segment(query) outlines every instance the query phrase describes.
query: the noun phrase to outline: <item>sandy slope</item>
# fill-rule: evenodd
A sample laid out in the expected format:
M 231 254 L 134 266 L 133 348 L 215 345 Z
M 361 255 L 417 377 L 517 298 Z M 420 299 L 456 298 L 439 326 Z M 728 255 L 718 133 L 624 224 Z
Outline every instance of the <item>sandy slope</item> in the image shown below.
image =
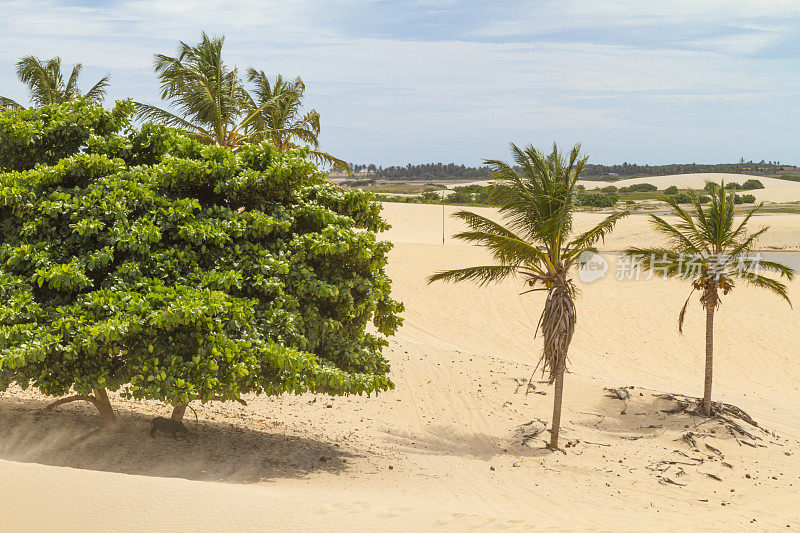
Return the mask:
M 655 396 L 658 391 L 700 393 L 703 331 L 699 303 L 691 305 L 685 334 L 679 337 L 674 319 L 688 292 L 682 284 L 662 280 L 616 281 L 613 263 L 607 279 L 580 287 L 579 320 L 571 354 L 572 372 L 567 378 L 563 434 L 567 455 L 542 450 L 542 436 L 530 438 L 550 416 L 551 388 L 534 380 L 535 392 L 523 395 L 542 344 L 533 335 L 542 300 L 540 293 L 518 296 L 524 288 L 513 282 L 487 288 L 425 284 L 425 277 L 433 271 L 486 261 L 484 250 L 441 240 L 440 206 L 385 204 L 395 246 L 388 264 L 397 295 L 407 305 L 406 322 L 388 351 L 398 389 L 371 399 L 295 396 L 250 399 L 250 406 L 211 404 L 199 408 L 199 438 L 176 442 L 146 435 L 148 419 L 168 411 L 158 404 L 116 401 L 124 427 L 119 433 L 86 435 L 96 421 L 91 409 L 75 404 L 37 419 L 31 412 L 44 401 L 31 392 L 9 391 L 0 397 L 0 530 L 157 530 L 244 531 L 267 530 L 437 529 L 459 531 L 469 528 L 621 531 L 771 529 L 799 528 L 800 364 L 796 342 L 800 313 L 772 296 L 740 287 L 727 297 L 718 317 L 716 388 L 718 398 L 743 407 L 773 433 L 760 433 L 756 448 L 740 444 L 720 426 L 683 414 L 665 414 L 673 403 Z M 770 246 L 797 248 L 800 216 L 762 217 L 777 229 Z M 627 220 L 607 246 L 616 250 L 650 238 L 644 216 Z M 627 402 L 606 397 L 603 388 L 634 385 Z M 688 430 L 698 435 L 699 451 L 681 439 Z M 577 226 L 586 226 L 599 215 L 578 216 Z M 800 282 L 794 282 L 791 293 L 800 300 Z M 459 229 L 453 221 L 446 220 L 446 233 Z
M 582 181 L 587 190 L 612 185 L 620 187 L 643 183 L 649 183 L 655 185 L 662 190 L 672 185 L 682 188 L 702 189 L 707 181 L 720 182 L 735 182 L 741 184 L 750 179 L 756 179 L 762 182 L 764 189 L 746 191 L 747 194 L 753 194 L 758 201 L 771 202 L 795 202 L 800 201 L 800 182 L 796 182 L 772 178 L 740 174 L 720 173 L 697 173 L 693 174 L 687 174 L 649 177 L 626 179 L 614 182 Z
M 779 203 L 792 202 L 800 202 L 800 182 L 796 182 L 766 177 L 727 173 L 696 173 L 690 174 L 671 175 L 625 179 L 612 182 L 608 181 L 580 181 L 589 191 L 611 185 L 621 187 L 644 183 L 655 185 L 661 190 L 673 185 L 683 189 L 702 189 L 707 181 L 720 182 L 735 182 L 741 184 L 750 179 L 756 179 L 762 182 L 764 189 L 745 192 L 749 194 L 753 194 L 758 201 Z M 485 186 L 489 184 L 491 180 L 484 180 L 448 186 L 452 187 L 473 184 Z

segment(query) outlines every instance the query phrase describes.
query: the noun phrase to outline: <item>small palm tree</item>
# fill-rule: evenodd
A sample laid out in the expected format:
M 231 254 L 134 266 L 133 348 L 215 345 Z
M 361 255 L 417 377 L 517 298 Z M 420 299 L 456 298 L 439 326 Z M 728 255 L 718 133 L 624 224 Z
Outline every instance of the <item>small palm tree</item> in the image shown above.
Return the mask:
M 109 81 L 108 76 L 103 77 L 88 91 L 83 96 L 77 86 L 78 79 L 83 66 L 79 63 L 74 66 L 66 83 L 61 69 L 61 59 L 57 57 L 44 61 L 34 56 L 25 56 L 16 63 L 16 72 L 19 79 L 28 86 L 32 103 L 38 107 L 61 103 L 82 97 L 94 100 L 101 101 L 105 96 Z M 9 109 L 23 108 L 25 107 L 10 98 L 0 97 L 0 108 Z
M 178 56 L 174 57 L 161 54 L 155 56 L 155 71 L 159 77 L 162 91 L 161 98 L 169 101 L 178 109 L 179 115 L 152 105 L 137 102 L 137 115 L 144 120 L 152 120 L 185 129 L 195 138 L 205 143 L 233 147 L 242 145 L 259 132 L 253 130 L 249 136 L 244 131 L 263 109 L 275 101 L 269 101 L 254 109 L 248 109 L 248 96 L 235 68 L 225 64 L 222 58 L 222 48 L 225 37 L 212 38 L 203 32 L 201 42 L 195 47 L 180 41 Z
M 249 125 L 249 129 L 259 133 L 253 134 L 257 140 L 270 139 L 280 151 L 297 147 L 295 139 L 310 147 L 310 156 L 317 161 L 331 165 L 333 169 L 350 171 L 350 164 L 328 153 L 319 151 L 320 115 L 315 109 L 303 113 L 302 108 L 305 86 L 301 78 L 297 77 L 294 81 L 285 80 L 278 74 L 273 85 L 265 73 L 250 67 L 248 71 L 248 81 L 254 84 L 254 97 L 249 100 L 249 109 L 256 109 L 267 103 Z
M 497 205 L 504 220 L 502 225 L 470 211 L 460 211 L 454 215 L 466 222 L 470 229 L 454 236 L 459 239 L 485 246 L 491 253 L 497 265 L 477 266 L 440 272 L 427 278 L 429 283 L 439 280 L 455 282 L 472 281 L 482 285 L 518 275 L 534 290 L 548 291 L 539 326 L 543 332 L 544 344 L 539 364 L 555 386 L 550 447 L 557 448 L 560 425 L 563 383 L 568 351 L 576 323 L 576 312 L 574 301 L 576 290 L 570 276 L 572 268 L 578 263 L 583 253 L 594 250 L 593 246 L 613 230 L 614 224 L 629 213 L 621 212 L 610 215 L 595 227 L 576 236 L 572 234 L 578 180 L 587 158 L 580 156 L 580 145 L 575 145 L 567 161 L 554 145 L 551 154 L 544 154 L 531 146 L 523 150 L 512 143 L 511 150 L 518 170 L 499 160 L 486 160 L 495 181 L 489 192 L 490 201 Z
M 794 269 L 777 262 L 764 260 L 753 253 L 757 239 L 767 231 L 767 227 L 749 234 L 746 225 L 764 204 L 759 204 L 749 210 L 737 225 L 734 219 L 734 197 L 726 189 L 723 182 L 710 187 L 711 202 L 705 209 L 700 198 L 695 192 L 689 192 L 695 215 L 690 214 L 671 197 L 663 199 L 670 205 L 673 215 L 678 219 L 674 224 L 657 215 L 650 215 L 653 228 L 667 238 L 669 247 L 645 248 L 630 248 L 625 253 L 638 260 L 643 269 L 660 273 L 665 277 L 682 279 L 691 282 L 693 287 L 679 314 L 678 323 L 681 333 L 688 304 L 694 291 L 701 291 L 700 301 L 706 312 L 706 345 L 704 394 L 700 410 L 706 417 L 712 414 L 713 339 L 715 310 L 721 304 L 721 297 L 734 288 L 737 279 L 755 287 L 768 290 L 790 302 L 786 286 L 778 280 L 762 275 L 761 271 L 773 272 L 788 280 L 794 279 Z

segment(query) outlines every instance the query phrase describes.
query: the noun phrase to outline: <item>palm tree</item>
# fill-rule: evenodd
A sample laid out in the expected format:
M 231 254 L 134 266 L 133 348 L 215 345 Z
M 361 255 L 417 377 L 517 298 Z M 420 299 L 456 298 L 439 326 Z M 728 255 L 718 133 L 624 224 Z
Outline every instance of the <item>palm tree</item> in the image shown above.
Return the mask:
M 483 285 L 519 275 L 534 290 L 547 291 L 547 296 L 539 324 L 543 334 L 544 344 L 539 364 L 555 386 L 550 448 L 558 448 L 564 375 L 568 350 L 574 331 L 576 319 L 574 300 L 576 292 L 570 274 L 584 252 L 593 251 L 593 246 L 613 230 L 614 224 L 629 213 L 621 212 L 610 215 L 599 224 L 586 232 L 573 237 L 573 216 L 577 191 L 577 182 L 587 158 L 580 156 L 580 145 L 574 146 L 567 161 L 554 143 L 551 154 L 545 154 L 530 146 L 524 150 L 511 143 L 511 150 L 518 170 L 499 160 L 485 160 L 490 165 L 495 183 L 490 187 L 489 198 L 498 208 L 504 220 L 502 224 L 468 211 L 460 211 L 454 215 L 466 222 L 470 229 L 454 236 L 459 239 L 485 246 L 491 253 L 497 265 L 477 266 L 436 273 L 428 278 L 429 283 L 439 280 L 455 282 L 472 281 Z
M 173 57 L 161 54 L 156 54 L 154 69 L 159 77 L 162 91 L 161 98 L 169 101 L 178 109 L 181 116 L 157 107 L 137 102 L 137 115 L 144 120 L 153 120 L 185 129 L 195 138 L 206 143 L 234 147 L 244 142 L 242 131 L 247 122 L 238 123 L 245 107 L 246 91 L 241 83 L 236 67 L 232 68 L 223 62 L 221 54 L 224 37 L 210 38 L 204 31 L 200 44 L 194 47 L 180 41 L 178 57 Z
M 31 101 L 38 107 L 61 103 L 82 97 L 94 100 L 100 101 L 104 98 L 109 82 L 109 77 L 105 76 L 83 95 L 79 91 L 77 84 L 82 68 L 81 63 L 75 64 L 66 83 L 61 69 L 61 59 L 57 57 L 45 61 L 33 56 L 25 56 L 16 63 L 16 72 L 19 79 L 28 86 Z M 9 109 L 21 109 L 25 107 L 10 98 L 0 97 L 0 108 Z
M 138 118 L 152 120 L 187 130 L 191 136 L 205 143 L 237 148 L 245 144 L 270 139 L 281 150 L 297 147 L 292 140 L 297 139 L 311 145 L 310 158 L 349 170 L 347 163 L 318 149 L 319 114 L 313 110 L 301 116 L 301 101 L 305 88 L 299 77 L 294 82 L 284 81 L 279 75 L 274 87 L 270 85 L 265 73 L 249 69 L 249 79 L 256 84 L 255 99 L 248 93 L 239 77 L 237 68 L 226 65 L 222 58 L 223 37 L 210 37 L 203 32 L 201 42 L 194 47 L 180 41 L 178 55 L 174 57 L 160 54 L 155 55 L 155 70 L 160 80 L 162 99 L 167 100 L 177 109 L 177 113 L 144 103 L 136 102 Z
M 297 77 L 294 81 L 285 80 L 278 74 L 273 85 L 266 74 L 251 67 L 248 71 L 248 81 L 254 84 L 254 98 L 249 99 L 249 109 L 255 109 L 266 103 L 273 102 L 262 109 L 251 123 L 250 128 L 264 133 L 254 135 L 258 140 L 269 139 L 280 150 L 296 148 L 295 139 L 310 147 L 310 156 L 318 162 L 329 164 L 335 169 L 351 171 L 348 163 L 328 153 L 319 151 L 320 115 L 315 109 L 302 113 L 302 101 L 306 87 L 301 78 Z
M 204 32 L 200 43 L 194 47 L 180 41 L 177 57 L 156 54 L 154 68 L 160 79 L 162 99 L 170 101 L 178 110 L 178 114 L 148 104 L 137 102 L 137 116 L 144 120 L 152 120 L 187 130 L 191 136 L 202 142 L 235 148 L 247 143 L 260 140 L 266 132 L 254 127 L 256 118 L 268 107 L 289 96 L 282 94 L 254 105 L 239 77 L 237 68 L 226 65 L 222 58 L 223 37 L 210 37 Z
M 764 260 L 753 253 L 757 239 L 767 231 L 767 227 L 748 234 L 747 224 L 752 216 L 760 210 L 763 204 L 758 204 L 748 211 L 738 224 L 734 224 L 734 197 L 726 189 L 723 182 L 710 188 L 711 202 L 705 209 L 697 193 L 689 192 L 695 215 L 690 214 L 671 197 L 663 199 L 670 205 L 672 213 L 678 219 L 674 224 L 657 215 L 650 215 L 653 228 L 667 238 L 669 246 L 652 248 L 630 248 L 625 253 L 638 260 L 643 269 L 659 273 L 666 277 L 690 281 L 693 287 L 678 316 L 679 331 L 682 332 L 686 309 L 694 291 L 701 291 L 700 301 L 706 312 L 706 345 L 704 394 L 701 406 L 701 413 L 709 417 L 712 412 L 713 334 L 715 309 L 721 304 L 721 296 L 734 289 L 736 279 L 755 287 L 768 290 L 790 302 L 785 285 L 778 280 L 762 275 L 761 271 L 774 272 L 790 281 L 794 276 L 794 269 L 777 262 Z

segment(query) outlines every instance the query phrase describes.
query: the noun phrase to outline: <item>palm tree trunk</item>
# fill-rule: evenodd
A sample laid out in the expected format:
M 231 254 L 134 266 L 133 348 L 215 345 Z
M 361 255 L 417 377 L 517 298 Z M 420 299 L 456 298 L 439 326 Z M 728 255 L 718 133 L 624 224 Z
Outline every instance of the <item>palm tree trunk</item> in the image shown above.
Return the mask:
M 712 409 L 711 397 L 713 370 L 713 330 L 715 307 L 716 302 L 706 302 L 706 339 L 705 362 L 705 372 L 704 393 L 701 410 L 705 416 L 710 416 Z
M 564 375 L 566 363 L 566 356 L 559 361 L 554 387 L 554 403 L 551 427 L 551 438 L 549 448 L 558 449 L 558 443 L 560 428 L 562 404 Z
M 573 299 L 573 287 L 564 279 L 561 283 L 552 288 L 548 295 L 542 317 L 541 324 L 544 340 L 542 359 L 545 368 L 549 373 L 549 382 L 554 384 L 554 397 L 553 418 L 551 424 L 551 438 L 549 447 L 558 449 L 563 392 L 563 383 L 568 350 L 574 332 L 576 319 L 576 312 Z

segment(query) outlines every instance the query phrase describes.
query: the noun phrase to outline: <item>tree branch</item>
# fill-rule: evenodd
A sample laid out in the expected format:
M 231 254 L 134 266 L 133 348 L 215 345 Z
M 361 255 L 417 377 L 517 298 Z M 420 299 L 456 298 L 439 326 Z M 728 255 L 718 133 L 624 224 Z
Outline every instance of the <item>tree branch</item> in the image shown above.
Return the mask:
M 54 409 L 60 405 L 71 402 L 78 401 L 87 401 L 91 403 L 97 407 L 97 401 L 95 397 L 90 395 L 83 395 L 78 394 L 62 398 L 61 398 L 51 403 L 38 411 L 38 412 L 42 412 L 49 411 Z

